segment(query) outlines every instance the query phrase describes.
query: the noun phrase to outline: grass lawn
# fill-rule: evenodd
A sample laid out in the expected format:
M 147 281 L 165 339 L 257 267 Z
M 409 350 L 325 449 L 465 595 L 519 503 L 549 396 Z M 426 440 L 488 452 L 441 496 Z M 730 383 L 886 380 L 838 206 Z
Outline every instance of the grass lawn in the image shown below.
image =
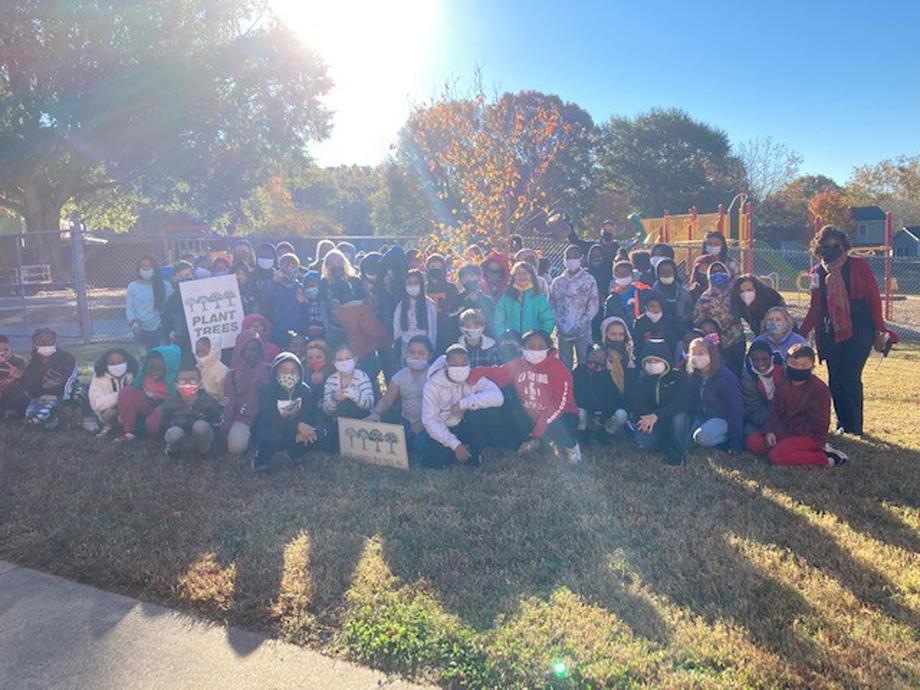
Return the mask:
M 670 469 L 628 445 L 587 452 L 584 471 L 574 474 L 548 458 L 492 457 L 483 468 L 401 473 L 323 456 L 263 479 L 225 457 L 169 464 L 157 442 L 119 449 L 79 431 L 27 431 L 18 422 L 0 424 L 0 558 L 259 630 L 387 669 L 453 686 L 492 687 L 920 687 L 920 535 L 920 350 L 907 350 L 866 368 L 868 439 L 840 441 L 852 460 L 841 469 L 774 469 L 753 458 L 695 451 L 686 468 Z

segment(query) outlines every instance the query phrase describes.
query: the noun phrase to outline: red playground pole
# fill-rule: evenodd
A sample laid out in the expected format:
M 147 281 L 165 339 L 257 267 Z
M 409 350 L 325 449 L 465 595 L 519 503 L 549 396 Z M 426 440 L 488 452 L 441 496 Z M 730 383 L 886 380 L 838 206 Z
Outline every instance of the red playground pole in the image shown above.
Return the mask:
M 725 214 L 724 205 L 720 203 L 718 206 L 718 213 L 717 230 L 724 235 L 724 216 Z
M 884 276 L 885 302 L 884 309 L 885 321 L 891 320 L 893 303 L 892 294 L 892 250 L 893 228 L 892 213 L 887 211 L 886 216 L 885 243 Z
M 670 243 L 670 216 L 669 211 L 665 208 L 663 215 L 663 233 L 662 238 L 659 240 L 664 243 Z
M 691 217 L 688 226 L 688 236 L 687 241 L 692 242 L 694 238 L 694 232 L 695 226 L 698 221 L 698 212 L 697 207 L 693 206 L 689 209 L 689 211 Z
M 746 204 L 745 214 L 746 218 L 745 222 L 746 242 L 747 251 L 745 265 L 745 273 L 752 274 L 754 270 L 754 238 L 753 211 L 754 205 L 752 201 Z

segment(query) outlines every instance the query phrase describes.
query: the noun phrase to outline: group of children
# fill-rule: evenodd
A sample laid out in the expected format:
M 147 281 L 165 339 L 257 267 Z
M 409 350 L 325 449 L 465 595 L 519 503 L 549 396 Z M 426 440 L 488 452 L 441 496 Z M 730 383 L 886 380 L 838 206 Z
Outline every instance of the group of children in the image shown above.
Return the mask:
M 460 266 L 437 252 L 426 257 L 397 247 L 361 255 L 349 243 L 320 242 L 317 259 L 304 265 L 291 246 L 238 242 L 230 256 L 211 261 L 184 260 L 169 269 L 144 256 L 128 291 L 127 316 L 141 354 L 140 362 L 124 348 L 111 348 L 97 360 L 89 386 L 78 385 L 75 357 L 57 348 L 53 331 L 36 330 L 29 362 L 13 352 L 7 339 L 0 337 L 0 410 L 33 424 L 54 425 L 64 404 L 87 411 L 84 425 L 123 444 L 143 435 L 163 438 L 169 457 L 188 449 L 205 455 L 217 447 L 237 456 L 253 449 L 253 468 L 266 472 L 279 451 L 297 463 L 311 450 L 336 451 L 338 417 L 402 423 L 411 455 L 426 467 L 479 463 L 486 448 L 514 449 L 526 453 L 552 447 L 572 465 L 581 461 L 581 446 L 633 440 L 643 449 L 660 451 L 668 465 L 683 465 L 689 444 L 766 455 L 773 464 L 837 465 L 847 457 L 827 444 L 831 398 L 828 387 L 812 373 L 818 356 L 799 333 L 779 294 L 752 275 L 740 275 L 720 232 L 708 232 L 699 257 L 686 269 L 687 285 L 671 245 L 625 253 L 604 226 L 600 244 L 588 244 L 573 234 L 557 276 L 514 236 L 510 253 L 469 247 Z M 222 351 L 208 336 L 191 343 L 178 298 L 178 282 L 221 273 L 235 273 L 247 314 L 233 349 Z M 744 324 L 755 337 L 747 348 Z

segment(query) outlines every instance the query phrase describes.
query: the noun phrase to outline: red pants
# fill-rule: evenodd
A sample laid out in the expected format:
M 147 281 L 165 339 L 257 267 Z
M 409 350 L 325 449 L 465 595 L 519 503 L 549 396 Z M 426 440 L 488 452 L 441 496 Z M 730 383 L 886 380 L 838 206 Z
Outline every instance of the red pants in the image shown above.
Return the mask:
M 144 430 L 152 436 L 158 435 L 159 431 L 161 414 L 160 403 L 154 404 L 150 402 L 141 389 L 129 386 L 120 390 L 118 398 L 118 417 L 124 433 L 136 434 L 137 420 L 142 417 Z
M 823 443 L 808 437 L 793 436 L 779 439 L 773 449 L 767 446 L 765 434 L 757 431 L 746 438 L 746 447 L 749 452 L 759 455 L 767 455 L 770 463 L 774 465 L 807 465 L 828 466 L 828 458 L 823 449 Z

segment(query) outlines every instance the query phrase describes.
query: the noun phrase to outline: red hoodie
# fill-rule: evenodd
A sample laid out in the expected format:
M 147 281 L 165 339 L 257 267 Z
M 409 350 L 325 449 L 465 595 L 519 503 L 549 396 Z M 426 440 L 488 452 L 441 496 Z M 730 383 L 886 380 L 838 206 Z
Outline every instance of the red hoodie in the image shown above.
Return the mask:
M 531 433 L 534 438 L 541 438 L 548 425 L 565 413 L 577 414 L 578 408 L 574 400 L 572 374 L 559 359 L 555 348 L 552 348 L 544 361 L 536 365 L 531 365 L 522 358 L 515 359 L 501 366 L 491 367 L 477 367 L 471 374 L 469 383 L 473 384 L 483 377 L 488 378 L 500 388 L 506 387 L 513 382 L 519 399 L 523 407 L 534 421 L 535 426 Z

